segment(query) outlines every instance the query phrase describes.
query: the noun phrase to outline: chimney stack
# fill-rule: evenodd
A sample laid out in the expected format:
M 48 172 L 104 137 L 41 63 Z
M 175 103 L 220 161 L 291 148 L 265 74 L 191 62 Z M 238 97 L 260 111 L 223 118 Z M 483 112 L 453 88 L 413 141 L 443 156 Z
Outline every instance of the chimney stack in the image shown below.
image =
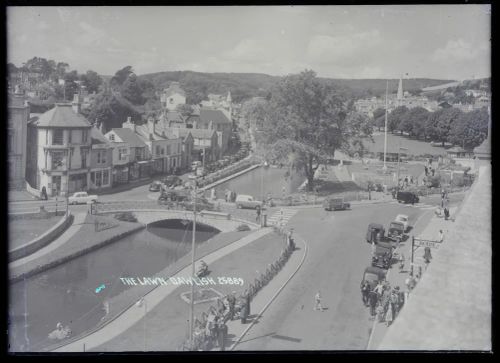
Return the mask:
M 151 135 L 155 133 L 155 122 L 153 118 L 151 117 L 149 117 L 148 120 L 147 125 L 148 123 L 148 128 L 149 132 Z
M 78 93 L 75 93 L 74 96 L 72 104 L 73 111 L 77 114 L 79 114 L 81 111 L 81 105 L 80 98 Z

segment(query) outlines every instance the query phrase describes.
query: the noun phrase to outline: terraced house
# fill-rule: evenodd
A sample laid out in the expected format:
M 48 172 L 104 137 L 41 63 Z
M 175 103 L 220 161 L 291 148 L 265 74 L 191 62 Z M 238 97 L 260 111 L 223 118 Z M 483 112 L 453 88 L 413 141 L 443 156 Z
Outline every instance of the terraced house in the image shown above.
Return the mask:
M 97 124 L 94 125 L 96 126 L 91 129 L 91 146 L 90 168 L 91 166 L 90 175 L 90 189 L 95 190 L 100 190 L 110 188 L 112 185 L 112 175 L 113 157 L 112 153 L 113 149 L 110 142 L 106 139 L 101 131 L 97 128 Z

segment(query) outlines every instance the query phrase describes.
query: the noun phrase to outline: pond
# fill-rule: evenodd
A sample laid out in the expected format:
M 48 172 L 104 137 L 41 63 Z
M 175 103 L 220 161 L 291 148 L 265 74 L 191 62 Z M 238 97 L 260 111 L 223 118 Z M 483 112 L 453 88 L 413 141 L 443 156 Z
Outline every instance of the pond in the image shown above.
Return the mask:
M 120 281 L 119 277 L 134 276 L 151 276 L 161 271 L 191 250 L 192 232 L 192 223 L 180 220 L 169 220 L 152 223 L 148 227 L 121 240 L 27 279 L 11 285 L 9 291 L 9 351 L 37 351 L 56 342 L 48 339 L 48 334 L 54 330 L 58 322 L 70 327 L 73 336 L 80 334 L 96 326 L 104 315 L 103 302 L 129 288 Z M 196 240 L 199 245 L 220 232 L 208 226 L 197 223 Z

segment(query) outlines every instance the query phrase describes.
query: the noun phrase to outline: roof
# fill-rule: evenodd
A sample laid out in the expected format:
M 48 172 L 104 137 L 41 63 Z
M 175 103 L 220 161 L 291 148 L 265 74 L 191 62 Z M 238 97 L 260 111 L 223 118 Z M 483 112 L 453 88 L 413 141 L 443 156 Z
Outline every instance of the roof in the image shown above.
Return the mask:
M 204 139 L 212 139 L 214 132 L 215 134 L 215 130 L 203 129 L 180 128 L 172 128 L 173 132 L 177 133 L 180 137 L 187 137 L 188 134 L 191 134 L 193 138 Z
M 141 138 L 130 129 L 126 128 L 114 128 L 110 131 L 112 131 L 121 139 L 130 146 L 133 147 L 147 147 L 147 145 L 141 139 Z
M 468 151 L 459 146 L 455 146 L 447 150 L 448 153 L 459 153 L 468 152 Z
M 163 114 L 163 118 L 168 122 L 171 122 L 184 123 L 184 119 L 181 113 L 177 111 L 167 111 L 167 112 Z
M 140 125 L 136 125 L 136 134 L 144 140 L 150 141 L 152 136 L 152 140 L 157 141 L 158 141 L 166 140 L 167 139 L 161 136 L 161 131 L 159 132 L 158 124 L 155 125 L 155 133 L 151 134 L 149 130 L 149 128 L 147 124 L 144 124 Z
M 227 123 L 231 124 L 232 123 L 221 110 L 210 109 L 206 108 L 200 108 L 200 116 L 201 121 L 206 122 L 212 121 L 215 124 Z
M 178 83 L 179 82 L 172 82 L 169 87 L 170 88 L 165 89 L 164 92 L 165 96 L 168 97 L 174 94 L 180 94 L 184 96 L 186 96 L 186 94 L 184 90 L 182 89 Z
M 369 226 L 369 228 L 374 229 L 384 229 L 383 225 L 378 223 L 370 223 Z
M 82 115 L 74 112 L 71 104 L 62 104 L 56 103 L 54 108 L 42 114 L 33 124 L 38 127 L 52 127 L 75 128 L 90 128 L 91 126 L 87 119 Z
M 101 131 L 94 127 L 92 127 L 90 133 L 92 141 L 92 144 L 109 144 L 109 140 L 101 133 Z

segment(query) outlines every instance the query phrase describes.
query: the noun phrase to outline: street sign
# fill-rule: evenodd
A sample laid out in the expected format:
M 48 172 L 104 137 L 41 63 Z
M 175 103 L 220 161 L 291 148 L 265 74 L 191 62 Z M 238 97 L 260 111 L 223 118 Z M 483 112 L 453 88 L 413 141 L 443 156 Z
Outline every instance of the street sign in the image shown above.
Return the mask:
M 415 237 L 414 241 L 414 245 L 416 246 L 425 247 L 437 248 L 436 249 L 441 245 L 441 242 L 437 241 L 427 240 L 416 239 Z

